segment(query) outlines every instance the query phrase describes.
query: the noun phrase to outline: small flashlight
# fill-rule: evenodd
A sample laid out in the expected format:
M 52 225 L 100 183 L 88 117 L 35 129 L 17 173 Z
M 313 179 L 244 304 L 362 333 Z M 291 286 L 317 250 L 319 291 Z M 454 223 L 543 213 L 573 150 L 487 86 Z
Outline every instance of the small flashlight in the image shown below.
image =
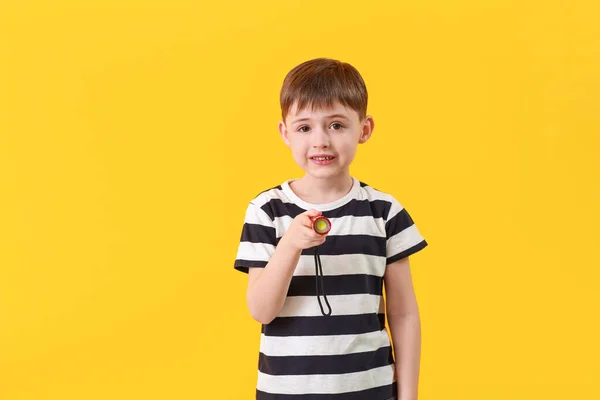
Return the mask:
M 315 232 L 321 235 L 326 235 L 331 229 L 331 223 L 329 219 L 323 216 L 319 216 L 317 217 L 313 217 L 312 220 L 313 224 L 313 228 Z

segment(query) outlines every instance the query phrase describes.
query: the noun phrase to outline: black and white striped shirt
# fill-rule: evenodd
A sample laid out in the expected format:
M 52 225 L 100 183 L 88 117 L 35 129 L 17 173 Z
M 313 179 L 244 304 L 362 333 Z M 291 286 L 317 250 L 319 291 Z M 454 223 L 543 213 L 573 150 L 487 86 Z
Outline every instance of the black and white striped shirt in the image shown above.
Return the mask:
M 245 273 L 252 267 L 265 267 L 280 239 L 298 214 L 312 208 L 320 211 L 331 220 L 332 226 L 325 242 L 318 248 L 323 270 L 323 286 L 332 311 L 330 316 L 323 316 L 317 299 L 314 249 L 303 250 L 291 282 L 283 308 L 272 322 L 262 326 L 258 367 L 257 400 L 386 400 L 395 399 L 397 391 L 390 340 L 385 325 L 385 308 L 382 294 L 383 278 L 387 265 L 410 255 L 426 247 L 427 243 L 419 232 L 410 215 L 392 195 L 377 190 L 353 178 L 353 187 L 343 198 L 328 204 L 310 204 L 297 197 L 290 187 L 289 181 L 261 193 L 250 202 L 247 209 L 234 268 Z

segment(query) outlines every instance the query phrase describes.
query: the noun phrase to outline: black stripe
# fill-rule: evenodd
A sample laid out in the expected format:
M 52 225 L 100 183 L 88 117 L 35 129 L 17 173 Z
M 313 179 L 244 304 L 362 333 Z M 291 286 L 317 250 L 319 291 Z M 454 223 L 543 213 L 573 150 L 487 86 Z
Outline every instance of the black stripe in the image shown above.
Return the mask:
M 259 360 L 259 371 L 271 375 L 299 375 L 322 374 L 341 374 L 365 371 L 375 368 L 386 366 L 394 363 L 390 345 L 373 351 L 339 355 L 301 356 L 270 356 L 260 353 Z
M 343 235 L 345 236 L 329 235 L 323 244 L 319 246 L 318 250 L 320 255 L 332 255 L 355 254 L 359 254 L 386 257 L 386 238 L 367 235 Z M 314 255 L 314 248 L 303 249 L 301 254 L 306 255 Z
M 385 328 L 385 314 L 372 314 L 319 316 L 315 317 L 278 317 L 265 326 L 263 323 L 261 331 L 267 336 L 304 336 L 327 335 L 360 334 L 379 331 Z
M 263 243 L 270 244 L 275 246 L 277 242 L 276 237 L 276 231 L 274 227 L 270 227 L 258 224 L 244 223 L 243 227 L 240 241 L 245 242 L 259 243 Z
M 289 216 L 288 215 L 294 218 L 298 215 L 306 211 L 300 207 L 293 203 L 284 203 L 281 199 L 277 198 L 268 201 L 268 202 L 261 206 L 261 208 L 273 221 L 275 217 Z
M 400 260 L 413 254 L 425 248 L 428 244 L 428 243 L 424 240 L 422 241 L 416 245 L 406 250 L 388 258 L 387 259 L 386 264 L 390 264 L 396 261 Z
M 267 261 L 246 260 L 240 259 L 236 259 L 234 263 L 234 268 L 239 271 L 246 273 L 250 272 L 249 271 L 249 268 L 263 268 L 267 265 Z
M 387 238 L 389 238 L 398 233 L 399 233 L 413 225 L 414 223 L 411 217 L 405 208 L 403 209 L 393 217 L 387 221 L 385 226 Z
M 257 198 L 262 194 L 276 189 L 281 190 L 282 190 L 282 186 L 280 185 L 278 185 L 273 187 L 262 191 L 255 196 L 255 198 Z
M 324 211 L 323 215 L 329 218 L 338 218 L 346 216 L 353 216 L 357 217 L 370 216 L 374 218 L 382 218 L 386 219 L 389 213 L 391 206 L 390 201 L 380 200 L 358 200 L 354 199 L 334 210 Z M 277 217 L 289 216 L 294 218 L 306 210 L 293 203 L 284 202 L 280 199 L 272 199 L 260 207 L 269 215 L 272 220 Z
M 318 247 L 319 255 L 340 255 L 357 254 L 386 257 L 386 238 L 367 235 L 345 235 L 341 236 L 335 235 L 328 235 L 325 242 Z M 303 250 L 300 254 L 308 256 L 314 256 L 314 248 L 308 248 Z M 277 238 L 277 245 L 281 239 Z
M 392 384 L 360 391 L 335 394 L 273 394 L 256 390 L 256 400 L 391 400 L 396 399 L 398 394 L 396 381 Z
M 352 274 L 354 275 L 323 276 L 323 284 L 326 295 L 368 294 L 378 295 L 382 295 L 383 278 L 378 276 L 363 274 Z M 316 276 L 293 276 L 288 291 L 287 296 L 316 296 Z

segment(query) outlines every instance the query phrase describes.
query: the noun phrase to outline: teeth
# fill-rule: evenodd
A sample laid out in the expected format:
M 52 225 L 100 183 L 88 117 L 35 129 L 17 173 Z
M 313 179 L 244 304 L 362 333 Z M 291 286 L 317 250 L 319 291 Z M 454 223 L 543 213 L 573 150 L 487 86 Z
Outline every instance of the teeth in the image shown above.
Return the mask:
M 323 161 L 331 160 L 333 158 L 331 157 L 313 157 L 314 160 Z

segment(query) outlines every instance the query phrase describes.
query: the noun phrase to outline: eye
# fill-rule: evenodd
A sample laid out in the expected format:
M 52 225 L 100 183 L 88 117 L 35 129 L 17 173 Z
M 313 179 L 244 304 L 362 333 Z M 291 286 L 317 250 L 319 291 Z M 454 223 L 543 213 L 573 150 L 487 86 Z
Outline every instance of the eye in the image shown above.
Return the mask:
M 306 126 L 302 126 L 298 128 L 298 131 L 305 133 L 309 129 L 310 129 L 309 127 L 305 125 Z M 305 130 L 303 129 L 306 128 L 307 130 Z
M 343 128 L 343 126 L 339 123 L 335 123 L 330 126 L 334 128 L 334 130 L 338 130 Z

